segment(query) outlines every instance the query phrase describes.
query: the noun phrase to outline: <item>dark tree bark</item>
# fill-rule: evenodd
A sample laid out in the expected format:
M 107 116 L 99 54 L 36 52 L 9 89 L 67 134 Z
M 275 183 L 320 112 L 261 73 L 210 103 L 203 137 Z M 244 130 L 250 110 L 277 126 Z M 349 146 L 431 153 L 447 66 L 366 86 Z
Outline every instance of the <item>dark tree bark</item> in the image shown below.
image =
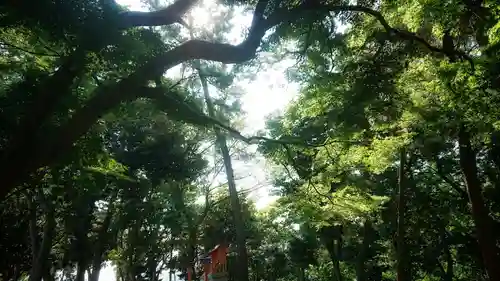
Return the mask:
M 297 281 L 305 281 L 305 269 L 300 267 L 297 267 Z
M 103 260 L 103 256 L 106 249 L 105 248 L 106 243 L 109 241 L 110 231 L 110 227 L 114 211 L 114 206 L 113 202 L 115 201 L 117 194 L 115 191 L 109 200 L 110 204 L 102 224 L 98 231 L 98 235 L 96 245 L 91 264 L 91 271 L 89 275 L 89 281 L 98 281 Z
M 51 271 L 51 267 L 50 266 L 46 266 L 43 276 L 43 281 L 55 281 L 54 275 Z
M 189 238 L 188 259 L 188 266 L 191 268 L 191 272 L 193 280 L 198 280 L 195 278 L 198 278 L 197 274 L 196 266 L 195 266 L 197 251 L 197 245 L 198 239 L 197 232 L 197 228 L 191 228 L 189 231 L 188 240 Z
M 45 214 L 45 223 L 43 228 L 43 232 L 41 241 L 38 247 L 36 246 L 33 247 L 34 251 L 33 252 L 34 255 L 32 268 L 30 274 L 30 281 L 41 281 L 48 269 L 49 263 L 49 257 L 52 246 L 56 226 L 54 209 L 51 202 L 42 198 L 44 202 L 40 203 L 46 207 L 44 208 Z M 31 233 L 32 239 L 38 236 L 38 233 Z M 32 231 L 36 231 L 36 226 L 31 226 L 30 229 Z M 43 195 L 38 196 L 41 198 Z
M 32 201 L 32 199 L 28 197 L 28 207 L 30 211 L 29 226 L 30 239 L 31 249 L 32 261 L 31 259 L 32 265 L 32 267 L 36 264 L 37 260 L 37 256 L 39 249 L 39 239 L 38 235 L 37 218 L 37 213 L 36 206 Z
M 496 244 L 496 240 L 493 234 L 493 224 L 483 198 L 482 193 L 482 187 L 478 177 L 477 163 L 475 153 L 472 148 L 469 131 L 462 125 L 459 131 L 458 138 L 459 144 L 460 164 L 472 209 L 472 215 L 476 228 L 477 238 L 481 251 L 485 268 L 490 280 L 495 281 L 500 280 L 500 258 L 499 260 Z
M 356 271 L 357 281 L 368 281 L 368 275 L 366 269 L 366 262 L 368 258 L 368 254 L 370 249 L 370 247 L 374 240 L 373 235 L 374 230 L 370 221 L 366 220 L 364 224 L 362 229 L 363 237 L 362 243 L 358 246 L 358 254 L 356 260 Z
M 84 263 L 85 262 L 80 261 L 77 265 L 77 271 L 75 281 L 85 281 L 85 275 L 86 267 Z
M 454 269 L 453 264 L 454 266 L 454 261 L 450 250 L 450 246 L 447 242 L 446 244 L 445 249 L 445 255 L 447 267 L 445 276 L 444 277 L 444 281 L 453 281 L 454 273 Z
M 333 225 L 322 228 L 319 232 L 320 239 L 326 248 L 331 261 L 332 261 L 334 274 L 334 279 L 337 281 L 342 281 L 343 277 L 340 268 L 340 250 L 342 246 L 342 226 L 337 225 Z
M 409 271 L 409 262 L 408 258 L 409 256 L 406 245 L 405 241 L 406 231 L 405 219 L 406 205 L 406 195 L 405 197 L 406 189 L 406 149 L 402 147 L 400 154 L 399 180 L 398 193 L 398 210 L 397 215 L 398 219 L 397 230 L 396 252 L 397 262 L 397 281 L 407 281 L 411 280 L 411 275 Z

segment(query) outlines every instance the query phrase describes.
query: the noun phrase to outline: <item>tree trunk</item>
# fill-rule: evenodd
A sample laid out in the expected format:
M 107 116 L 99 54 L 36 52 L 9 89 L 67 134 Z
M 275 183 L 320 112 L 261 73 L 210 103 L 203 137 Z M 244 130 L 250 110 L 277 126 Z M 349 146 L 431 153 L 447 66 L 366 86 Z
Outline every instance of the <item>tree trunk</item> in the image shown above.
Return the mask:
M 453 265 L 454 261 L 450 250 L 450 246 L 447 242 L 446 244 L 445 249 L 445 255 L 447 267 L 445 276 L 444 281 L 453 281 L 454 274 Z
M 89 281 L 98 281 L 100 273 L 102 261 L 98 261 L 96 260 L 101 260 L 101 258 L 96 259 L 96 257 L 95 256 L 93 262 L 92 266 L 92 269 L 89 275 Z
M 357 281 L 367 281 L 368 279 L 367 277 L 366 266 L 365 264 L 368 258 L 369 248 L 373 241 L 373 229 L 370 221 L 366 220 L 363 226 L 363 240 L 359 247 L 356 262 L 356 271 Z
M 472 148 L 470 139 L 470 135 L 466 130 L 465 126 L 462 125 L 458 135 L 460 164 L 462 172 L 464 178 L 472 209 L 472 215 L 476 228 L 477 237 L 486 271 L 491 281 L 500 281 L 500 261 L 498 255 L 495 238 L 492 230 L 493 224 L 482 196 L 482 188 L 478 176 L 476 157 L 475 153 Z
M 328 226 L 321 229 L 319 233 L 320 239 L 326 248 L 333 266 L 334 280 L 337 281 L 342 281 L 343 277 L 340 270 L 340 250 L 342 246 L 341 243 L 342 239 L 342 235 L 341 226 Z
M 46 266 L 44 271 L 43 278 L 44 281 L 55 281 L 54 275 L 52 274 L 50 266 Z
M 196 245 L 198 241 L 197 236 L 198 231 L 196 226 L 192 226 L 190 230 L 189 231 L 189 238 L 188 236 L 189 242 L 188 259 L 189 265 L 191 269 L 191 275 L 193 280 L 197 280 L 198 276 L 197 277 L 197 272 L 195 264 L 196 260 L 197 249 L 197 245 Z
M 85 281 L 85 277 L 86 265 L 85 267 L 84 262 L 78 262 L 77 266 L 77 270 L 76 277 L 75 281 Z
M 246 245 L 246 236 L 240 201 L 238 195 L 230 155 L 225 136 L 221 132 L 219 128 L 214 127 L 214 129 L 216 136 L 217 145 L 221 151 L 225 168 L 227 179 L 232 212 L 236 234 L 237 254 L 238 252 L 237 266 L 238 278 L 235 280 L 242 281 L 249 281 L 248 262 L 248 255 Z M 214 106 L 209 94 L 207 79 L 203 74 L 201 69 L 198 68 L 198 72 L 202 86 L 209 117 L 216 118 Z
M 343 280 L 342 275 L 340 270 L 340 266 L 339 257 L 333 252 L 335 251 L 328 251 L 330 256 L 330 258 L 333 264 L 333 269 L 336 281 L 341 281 Z
M 405 167 L 406 163 L 406 150 L 403 148 L 401 148 L 400 155 L 399 179 L 398 194 L 398 206 L 397 217 L 398 217 L 396 249 L 397 265 L 397 281 L 409 281 L 411 276 L 409 272 L 408 256 L 409 256 L 406 250 L 405 239 L 405 219 L 406 199 L 405 195 L 406 189 Z
M 297 280 L 300 281 L 305 281 L 305 269 L 301 267 L 298 267 L 297 270 Z
M 115 191 L 111 197 L 109 201 L 109 206 L 104 219 L 101 227 L 98 232 L 97 243 L 95 252 L 93 253 L 93 257 L 91 267 L 92 269 L 89 275 L 89 281 L 98 281 L 103 260 L 103 254 L 105 250 L 104 246 L 108 240 L 109 230 L 111 224 L 111 220 L 113 215 L 114 206 L 113 203 L 115 200 L 117 195 Z
M 52 242 L 54 235 L 55 225 L 56 227 L 54 210 L 51 202 L 45 202 L 46 208 L 46 219 L 43 231 L 43 235 L 42 240 L 36 254 L 32 267 L 29 280 L 32 281 L 38 281 L 42 280 L 49 265 L 49 259 L 50 251 L 52 246 Z
M 30 237 L 31 248 L 32 262 L 32 266 L 33 268 L 36 263 L 37 259 L 37 254 L 39 250 L 39 241 L 38 232 L 37 221 L 36 206 L 31 200 L 33 199 L 30 199 L 28 194 L 28 207 L 30 211 L 29 229 Z
M 338 254 L 335 251 L 335 243 L 339 243 L 334 241 L 332 242 L 334 247 L 330 250 L 328 250 L 330 257 L 331 260 L 333 264 L 333 268 L 336 281 L 341 281 L 343 280 L 342 275 L 340 269 L 340 263 Z

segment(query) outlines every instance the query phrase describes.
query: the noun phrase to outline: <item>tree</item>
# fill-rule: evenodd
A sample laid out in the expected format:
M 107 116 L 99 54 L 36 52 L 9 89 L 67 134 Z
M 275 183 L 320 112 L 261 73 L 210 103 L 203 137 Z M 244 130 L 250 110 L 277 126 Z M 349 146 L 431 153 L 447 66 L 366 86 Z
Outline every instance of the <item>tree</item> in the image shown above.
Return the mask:
M 0 244 L 5 261 L 0 262 L 0 280 L 83 280 L 86 274 L 95 281 L 103 265 L 113 263 L 119 280 L 160 280 L 166 269 L 184 272 L 191 266 L 199 270 L 196 256 L 224 240 L 238 245 L 239 264 L 230 252 L 229 279 L 285 281 L 290 280 L 499 280 L 498 226 L 500 162 L 498 143 L 500 51 L 498 4 L 492 1 L 358 1 L 355 5 L 340 1 L 224 1 L 219 6 L 248 8 L 253 19 L 245 38 L 239 45 L 229 45 L 222 34 L 229 18 L 217 17 L 219 32 L 199 32 L 186 39 L 185 31 L 193 26 L 184 16 L 199 1 L 179 0 L 165 7 L 151 0 L 151 12 L 128 11 L 112 1 L 70 1 L 7 2 L 0 5 L 2 29 L 0 82 L 0 173 L 2 177 L 0 215 L 2 226 Z M 247 67 L 263 52 L 273 53 L 274 58 L 293 57 L 298 63 L 288 71 L 290 78 L 303 85 L 299 94 L 282 113 L 269 118 L 266 131 L 247 138 L 237 130 L 238 104 L 229 102 L 229 87 L 236 73 L 250 75 Z M 245 188 L 237 192 L 232 174 L 230 139 L 259 145 L 260 152 L 273 164 L 274 190 L 281 198 L 265 211 L 260 211 L 244 196 Z M 210 178 L 224 161 L 231 196 L 214 187 Z M 165 77 L 164 72 L 180 64 L 198 71 L 197 77 Z M 224 160 L 207 166 L 204 148 L 215 140 Z M 215 99 L 211 87 L 225 94 Z
M 1 170 L 4 180 L 3 197 L 18 184 L 24 182 L 29 175 L 40 167 L 52 164 L 68 151 L 72 146 L 100 117 L 123 101 L 129 101 L 142 97 L 162 100 L 166 110 L 171 113 L 182 110 L 183 120 L 199 125 L 204 125 L 212 120 L 191 111 L 180 104 L 174 92 L 164 96 L 162 87 L 150 87 L 144 86 L 147 81 L 154 80 L 166 70 L 184 61 L 195 59 L 200 59 L 231 63 L 243 62 L 253 58 L 267 30 L 279 25 L 285 27 L 285 23 L 300 18 L 300 11 L 305 10 L 331 11 L 335 12 L 350 11 L 363 12 L 374 16 L 381 22 L 385 29 L 400 38 L 420 41 L 433 51 L 444 52 L 440 49 L 432 46 L 415 35 L 390 27 L 380 13 L 367 7 L 356 6 L 316 5 L 305 2 L 293 7 L 276 5 L 268 9 L 269 1 L 259 1 L 255 7 L 253 20 L 247 37 L 244 42 L 236 46 L 222 43 L 211 43 L 199 40 L 191 40 L 167 51 L 161 51 L 166 47 L 160 44 L 149 58 L 147 63 L 126 74 L 126 78 L 121 79 L 117 82 L 103 83 L 92 91 L 91 96 L 67 121 L 55 128 L 53 138 L 38 136 L 42 124 L 47 118 L 55 113 L 55 106 L 63 96 L 74 89 L 74 81 L 83 75 L 88 62 L 86 57 L 89 52 L 98 53 L 104 46 L 118 44 L 123 36 L 121 31 L 130 27 L 173 24 L 178 18 L 197 1 L 179 0 L 176 4 L 165 8 L 162 12 L 140 13 L 120 12 L 117 6 L 109 3 L 102 6 L 96 6 L 90 3 L 83 4 L 40 2 L 36 14 L 29 14 L 27 8 L 22 5 L 6 4 L 2 9 L 7 13 L 3 20 L 5 24 L 17 28 L 37 28 L 56 35 L 55 40 L 63 41 L 66 32 L 77 38 L 65 48 L 76 46 L 76 50 L 62 57 L 55 73 L 37 81 L 32 80 L 23 84 L 32 87 L 32 95 L 36 97 L 32 106 L 37 110 L 26 110 L 31 113 L 26 116 L 16 130 L 12 131 L 9 141 L 4 150 Z M 68 12 L 61 22 L 50 16 L 50 11 L 67 9 Z M 159 43 L 155 35 L 143 30 L 144 35 L 154 42 Z M 164 22 L 157 21 L 159 14 L 175 14 L 175 17 L 164 17 Z M 86 18 L 86 21 L 75 23 L 75 18 Z M 38 150 L 33 152 L 32 145 L 37 144 Z M 174 110 L 168 110 L 168 106 L 174 106 Z M 26 164 L 23 159 L 31 159 Z M 104 40 L 93 40 L 101 37 Z

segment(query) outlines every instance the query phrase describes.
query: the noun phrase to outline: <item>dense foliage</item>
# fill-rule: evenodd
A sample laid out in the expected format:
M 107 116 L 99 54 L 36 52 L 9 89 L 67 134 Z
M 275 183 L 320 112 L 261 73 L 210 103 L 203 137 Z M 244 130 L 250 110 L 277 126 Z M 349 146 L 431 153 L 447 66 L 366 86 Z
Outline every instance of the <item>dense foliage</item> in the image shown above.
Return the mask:
M 230 243 L 229 278 L 236 281 L 419 280 L 500 280 L 500 58 L 500 4 L 491 0 L 391 0 L 217 1 L 210 27 L 196 27 L 196 16 L 188 16 L 190 9 L 204 1 L 180 0 L 173 2 L 143 1 L 152 12 L 130 11 L 112 1 L 41 0 L 37 1 L 5 1 L 0 4 L 0 217 L 0 281 L 98 280 L 103 267 L 113 268 L 119 281 L 158 281 L 174 273 L 185 279 L 188 267 L 193 267 L 196 279 L 202 269 L 197 257 L 220 243 Z M 286 58 L 298 62 L 287 71 L 288 79 L 301 85 L 300 92 L 287 108 L 268 117 L 266 128 L 256 136 L 247 137 L 240 133 L 242 116 L 236 80 L 252 77 L 257 70 Z M 280 199 L 263 210 L 257 210 L 255 203 L 246 196 L 251 186 L 237 186 L 231 159 L 252 157 L 244 147 L 253 143 L 272 166 L 273 191 Z M 242 8 L 253 16 L 242 43 L 230 45 L 231 18 Z M 222 169 L 228 180 L 218 187 L 213 180 Z M 164 75 L 180 64 L 180 75 Z

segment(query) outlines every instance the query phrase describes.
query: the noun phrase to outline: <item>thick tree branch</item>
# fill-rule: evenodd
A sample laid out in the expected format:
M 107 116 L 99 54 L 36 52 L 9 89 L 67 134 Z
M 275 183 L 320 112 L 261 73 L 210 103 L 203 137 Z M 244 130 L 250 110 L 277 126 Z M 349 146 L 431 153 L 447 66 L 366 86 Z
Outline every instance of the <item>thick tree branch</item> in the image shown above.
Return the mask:
M 152 88 L 134 85 L 124 85 L 116 87 L 109 86 L 99 87 L 94 95 L 85 106 L 76 112 L 66 125 L 64 125 L 56 135 L 56 139 L 49 138 L 43 147 L 46 147 L 45 154 L 41 157 L 44 165 L 49 164 L 54 157 L 59 158 L 60 155 L 66 152 L 72 147 L 73 143 L 89 130 L 92 125 L 107 112 L 118 105 L 122 102 L 132 101 L 142 96 L 151 95 L 149 91 L 160 91 L 163 89 L 157 88 Z
M 172 4 L 165 8 L 157 11 L 149 12 L 129 11 L 121 13 L 121 28 L 126 28 L 142 26 L 163 26 L 170 25 L 174 23 L 185 24 L 184 20 L 182 18 L 183 15 L 196 4 L 200 0 L 177 0 Z
M 267 1 L 259 1 L 255 10 L 253 20 L 247 37 L 245 41 L 238 45 L 234 45 L 219 43 L 213 43 L 200 40 L 190 40 L 183 44 L 159 56 L 148 63 L 129 78 L 137 78 L 143 81 L 151 77 L 155 74 L 163 74 L 163 72 L 183 62 L 195 59 L 199 59 L 222 62 L 223 63 L 239 63 L 247 61 L 253 58 L 267 30 L 279 24 L 292 21 L 299 17 L 303 11 L 310 7 L 300 6 L 291 10 L 280 9 L 265 19 L 263 14 Z M 443 49 L 433 46 L 426 41 L 415 34 L 410 32 L 396 29 L 390 26 L 380 12 L 361 6 L 325 6 L 323 8 L 333 12 L 342 12 L 349 11 L 366 13 L 375 17 L 389 33 L 397 36 L 403 39 L 417 41 L 431 51 L 447 55 Z M 466 54 L 456 51 L 459 56 L 469 58 L 473 67 L 473 62 Z
M 140 68 L 133 74 L 114 85 L 102 86 L 98 88 L 86 106 L 76 112 L 72 118 L 61 130 L 55 139 L 48 139 L 45 145 L 46 149 L 40 163 L 44 165 L 49 163 L 71 147 L 75 141 L 89 129 L 103 114 L 122 102 L 144 97 L 154 98 L 163 97 L 168 100 L 168 105 L 176 104 L 174 99 L 168 99 L 169 95 L 162 95 L 161 89 L 143 87 L 147 81 L 161 75 L 168 69 L 180 63 L 194 59 L 202 59 L 230 63 L 245 62 L 253 57 L 262 37 L 270 27 L 279 22 L 277 17 L 270 21 L 265 21 L 262 16 L 266 1 L 260 1 L 257 6 L 249 35 L 245 41 L 237 46 L 219 43 L 212 43 L 199 40 L 191 40 L 159 56 Z M 175 3 L 195 3 L 191 0 L 180 0 Z M 182 103 L 177 102 L 180 107 Z
M 89 40 L 92 44 L 82 46 L 69 55 L 64 59 L 62 64 L 53 75 L 41 83 L 34 91 L 35 100 L 30 106 L 29 110 L 30 114 L 22 120 L 17 130 L 11 138 L 7 149 L 1 156 L 1 165 L 2 171 L 4 165 L 12 166 L 11 164 L 15 162 L 24 161 L 23 159 L 29 159 L 36 149 L 39 140 L 35 136 L 39 133 L 38 131 L 47 118 L 52 114 L 62 97 L 71 93 L 71 89 L 76 78 L 80 76 L 84 73 L 86 64 L 86 53 L 90 50 L 96 51 L 99 50 L 108 43 L 106 39 L 101 40 Z M 155 12 L 137 14 L 133 12 L 129 13 L 123 13 L 121 20 L 121 28 L 127 28 L 144 24 L 158 24 L 167 25 L 173 23 L 198 1 L 196 0 L 177 0 L 175 3 L 162 10 Z M 118 105 L 119 101 L 113 105 Z M 26 167 L 28 170 L 32 168 Z M 20 171 L 16 173 L 24 173 Z

